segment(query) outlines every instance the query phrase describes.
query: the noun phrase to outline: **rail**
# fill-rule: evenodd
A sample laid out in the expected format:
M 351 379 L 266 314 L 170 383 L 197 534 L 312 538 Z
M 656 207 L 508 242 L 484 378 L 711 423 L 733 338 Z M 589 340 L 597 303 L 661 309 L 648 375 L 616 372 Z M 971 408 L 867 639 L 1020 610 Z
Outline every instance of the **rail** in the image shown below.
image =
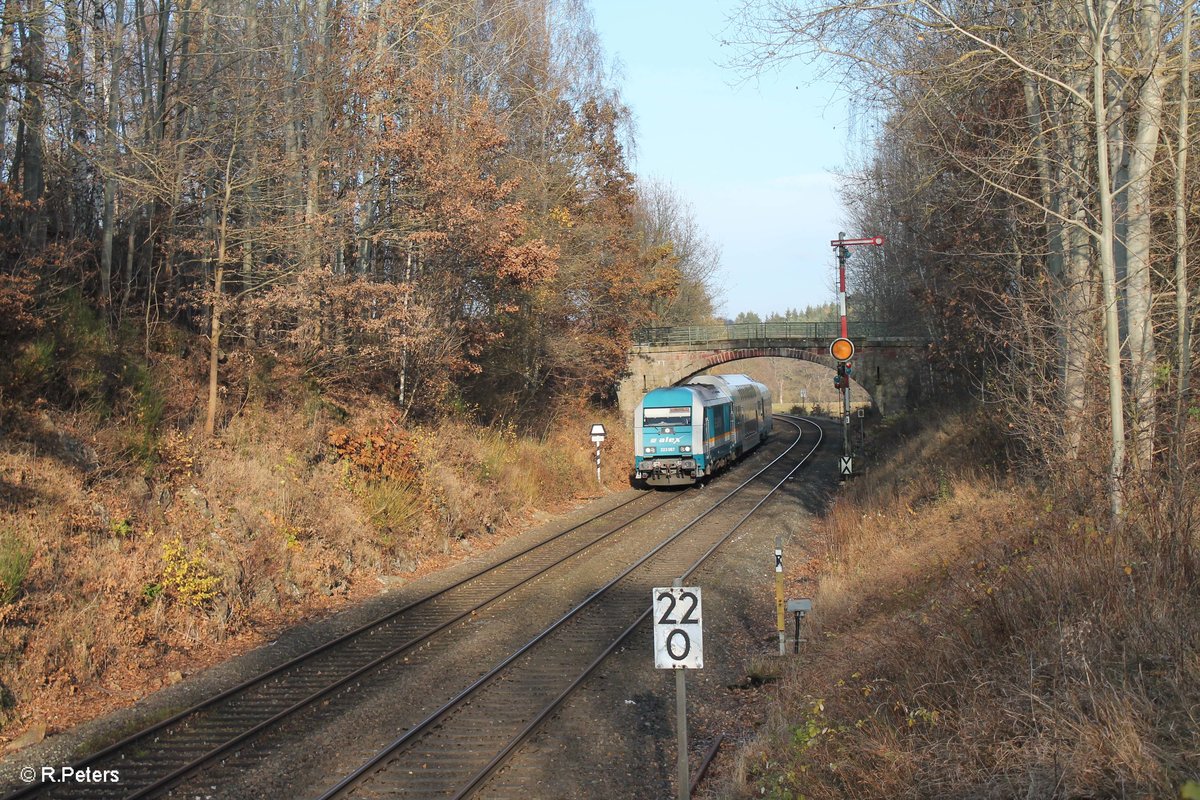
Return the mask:
M 475 793 L 643 623 L 652 611 L 644 601 L 650 589 L 669 576 L 689 577 L 751 518 L 815 453 L 823 438 L 820 426 L 810 420 L 786 418 L 799 435 L 784 452 L 678 530 L 669 533 L 640 558 L 612 578 L 438 709 L 394 740 L 320 797 L 326 800 L 356 795 L 370 797 L 450 797 L 459 800 Z M 781 461 L 787 473 L 769 477 L 764 495 L 731 527 L 722 524 L 716 531 L 694 528 L 730 499 L 747 497 L 741 492 Z M 817 428 L 818 439 L 794 465 L 783 459 L 808 440 L 800 434 L 800 421 Z
M 233 753 L 254 737 L 279 728 L 285 720 L 320 702 L 329 703 L 333 693 L 419 648 L 520 586 L 528 583 L 684 494 L 675 494 L 645 510 L 634 507 L 637 515 L 617 527 L 596 533 L 584 527 L 656 492 L 639 492 L 630 499 L 479 570 L 445 588 L 402 604 L 399 608 L 324 643 L 174 715 L 153 724 L 74 763 L 74 772 L 120 770 L 120 784 L 91 785 L 85 795 L 94 800 L 132 800 L 160 796 L 181 782 L 191 780 L 205 768 Z M 79 785 L 45 782 L 30 783 L 3 797 L 7 800 L 81 798 Z M 192 790 L 178 792 L 191 797 Z

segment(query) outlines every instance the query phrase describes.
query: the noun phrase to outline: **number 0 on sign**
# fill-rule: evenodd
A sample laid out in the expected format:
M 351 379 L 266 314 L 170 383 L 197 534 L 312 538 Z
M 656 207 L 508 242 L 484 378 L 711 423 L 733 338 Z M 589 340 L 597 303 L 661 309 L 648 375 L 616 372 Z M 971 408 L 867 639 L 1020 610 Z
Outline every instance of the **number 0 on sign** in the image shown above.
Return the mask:
M 703 669 L 703 646 L 701 612 L 701 590 L 697 587 L 665 587 L 652 589 L 655 665 L 658 669 Z

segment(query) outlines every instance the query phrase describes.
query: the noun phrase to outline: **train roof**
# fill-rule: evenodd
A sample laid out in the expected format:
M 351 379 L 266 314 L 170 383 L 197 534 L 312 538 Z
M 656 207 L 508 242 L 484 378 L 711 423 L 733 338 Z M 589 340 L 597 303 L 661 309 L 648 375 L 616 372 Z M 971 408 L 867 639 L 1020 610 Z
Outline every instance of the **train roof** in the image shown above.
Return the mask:
M 736 395 L 745 388 L 750 388 L 757 391 L 767 388 L 760 383 L 745 375 L 740 374 L 720 375 L 703 374 L 694 376 L 688 380 L 688 385 L 705 385 L 714 386 Z
M 643 399 L 640 405 L 651 407 L 661 407 L 691 405 L 693 396 L 688 387 L 664 387 L 654 389 L 647 393 Z
M 639 404 L 639 408 L 652 408 L 691 405 L 694 399 L 698 399 L 703 406 L 732 402 L 733 395 L 722 386 L 711 384 L 690 384 L 658 388 L 647 393 Z
M 730 386 L 753 385 L 758 386 L 762 384 L 743 374 L 728 374 L 726 375 L 704 376 L 696 376 L 699 377 L 716 377 L 721 379 Z

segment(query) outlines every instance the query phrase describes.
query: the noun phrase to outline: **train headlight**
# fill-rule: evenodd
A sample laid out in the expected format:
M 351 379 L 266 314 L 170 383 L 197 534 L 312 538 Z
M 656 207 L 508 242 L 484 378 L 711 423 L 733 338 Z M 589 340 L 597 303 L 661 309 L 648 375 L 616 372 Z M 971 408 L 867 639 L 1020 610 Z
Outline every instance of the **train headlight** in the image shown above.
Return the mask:
M 692 452 L 691 451 L 691 447 L 687 445 L 684 445 L 680 447 L 681 451 L 681 452 L 688 453 Z
M 655 454 L 656 452 L 656 448 L 654 447 L 645 447 L 644 452 L 648 454 Z

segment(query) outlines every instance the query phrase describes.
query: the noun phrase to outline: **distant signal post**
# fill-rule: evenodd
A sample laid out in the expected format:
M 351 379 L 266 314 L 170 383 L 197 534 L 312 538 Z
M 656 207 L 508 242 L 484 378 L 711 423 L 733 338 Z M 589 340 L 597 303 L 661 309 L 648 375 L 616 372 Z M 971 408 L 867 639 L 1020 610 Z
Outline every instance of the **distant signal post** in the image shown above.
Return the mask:
M 841 337 L 833 342 L 830 347 L 830 353 L 838 362 L 838 373 L 835 384 L 842 394 L 843 444 L 843 453 L 839 463 L 840 478 L 844 480 L 852 474 L 852 454 L 850 442 L 850 377 L 852 370 L 853 343 L 848 339 L 846 262 L 850 256 L 849 247 L 856 246 L 882 246 L 886 240 L 882 236 L 846 238 L 844 232 L 839 232 L 839 239 L 830 241 L 831 246 L 836 248 L 839 274 L 838 291 Z

